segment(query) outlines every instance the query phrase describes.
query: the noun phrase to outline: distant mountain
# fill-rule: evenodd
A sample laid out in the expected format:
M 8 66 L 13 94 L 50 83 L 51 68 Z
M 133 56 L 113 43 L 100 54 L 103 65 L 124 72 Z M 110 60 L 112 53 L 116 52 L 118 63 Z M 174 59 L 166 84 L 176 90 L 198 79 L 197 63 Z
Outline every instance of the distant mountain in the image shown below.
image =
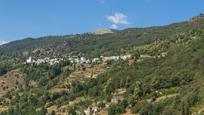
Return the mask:
M 191 21 L 196 21 L 197 20 L 204 19 L 204 14 L 202 13 L 199 14 L 199 15 L 192 18 Z
M 110 34 L 114 32 L 110 29 L 99 29 L 94 32 L 93 33 L 97 35 Z

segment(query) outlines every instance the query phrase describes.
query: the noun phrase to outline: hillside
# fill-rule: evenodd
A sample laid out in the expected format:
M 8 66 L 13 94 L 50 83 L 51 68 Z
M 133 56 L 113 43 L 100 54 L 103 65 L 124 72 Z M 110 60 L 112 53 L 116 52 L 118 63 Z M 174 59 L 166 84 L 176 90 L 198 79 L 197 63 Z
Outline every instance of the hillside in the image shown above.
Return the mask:
M 179 33 L 201 28 L 204 26 L 203 19 L 204 18 L 195 18 L 191 19 L 195 21 L 188 21 L 180 23 L 177 23 L 165 26 L 158 27 L 140 28 L 136 28 L 128 29 L 120 31 L 116 31 L 113 33 L 105 34 L 101 35 L 97 35 L 89 33 L 73 35 L 61 36 L 50 36 L 38 38 L 34 39 L 35 38 L 28 38 L 23 40 L 17 41 L 12 42 L 2 46 L 0 46 L 0 52 L 10 55 L 11 51 L 13 53 L 27 51 L 31 54 L 34 49 L 45 49 L 52 52 L 52 54 L 56 54 L 73 53 L 79 53 L 79 52 L 85 55 L 86 54 L 93 56 L 98 55 L 96 54 L 106 55 L 110 55 L 123 52 L 128 51 L 134 47 L 136 47 L 147 44 L 154 43 L 152 42 L 168 39 L 170 39 Z M 42 51 L 42 53 L 46 53 L 44 52 Z
M 91 113 L 112 115 L 119 114 L 128 115 L 132 114 L 139 115 L 179 115 L 202 114 L 204 109 L 204 72 L 203 68 L 204 64 L 204 19 L 202 14 L 187 21 L 158 27 L 138 28 L 134 28 L 117 31 L 115 29 L 113 33 L 95 34 L 89 33 L 85 34 L 61 36 L 54 36 L 42 37 L 37 39 L 29 38 L 22 40 L 13 42 L 0 46 L 0 85 L 7 88 L 0 89 L 0 114 L 4 115 L 11 114 L 35 115 L 56 114 L 87 114 Z M 27 57 L 31 57 L 34 59 L 26 62 Z M 54 59 L 56 63 L 51 63 Z

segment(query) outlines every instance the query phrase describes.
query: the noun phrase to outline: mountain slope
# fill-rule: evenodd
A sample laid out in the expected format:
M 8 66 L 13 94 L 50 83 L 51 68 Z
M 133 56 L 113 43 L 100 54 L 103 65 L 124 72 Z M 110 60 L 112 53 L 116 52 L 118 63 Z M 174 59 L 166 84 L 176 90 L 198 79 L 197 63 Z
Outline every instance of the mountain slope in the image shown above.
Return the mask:
M 158 40 L 171 39 L 169 38 L 177 34 L 178 33 L 184 32 L 195 29 L 203 28 L 204 24 L 202 18 L 197 18 L 192 21 L 182 22 L 160 27 L 156 27 L 132 29 L 128 29 L 120 31 L 117 31 L 111 34 L 100 35 L 88 34 L 75 35 L 65 36 L 52 36 L 44 37 L 37 39 L 28 38 L 28 39 L 12 42 L 8 44 L 1 46 L 0 47 L 0 52 L 4 52 L 6 53 L 7 51 L 12 52 L 10 51 L 17 52 L 22 51 L 33 50 L 37 48 L 48 48 L 55 49 L 54 52 L 59 52 L 63 53 L 70 52 L 79 52 L 88 53 L 92 52 L 96 49 L 101 50 L 98 52 L 106 54 L 108 51 L 110 55 L 113 51 L 117 51 L 118 52 L 123 48 L 133 48 L 131 47 L 152 43 Z
M 204 63 L 203 57 L 204 55 L 204 18 L 201 16 L 196 16 L 192 20 L 160 27 L 140 28 L 133 28 L 102 35 L 85 34 L 79 35 L 65 36 L 45 37 L 37 39 L 27 39 L 10 43 L 2 46 L 0 50 L 2 55 L 0 56 L 1 62 L 0 70 L 4 70 L 0 75 L 2 78 L 17 68 L 25 77 L 25 85 L 17 84 L 15 88 L 0 98 L 0 107 L 3 108 L 1 114 L 38 114 L 43 115 L 47 113 L 52 114 L 63 114 L 67 113 L 71 114 L 82 113 L 92 110 L 97 110 L 96 112 L 100 114 L 111 114 L 109 115 L 122 114 L 161 115 L 173 114 L 171 115 L 185 115 L 201 113 L 204 107 L 204 95 L 203 91 L 204 73 L 203 69 Z M 128 53 L 132 56 L 126 60 L 102 61 L 95 63 L 84 64 L 82 63 L 72 63 L 68 61 L 66 55 L 82 56 L 89 57 L 98 57 L 102 55 L 123 55 Z M 47 57 L 60 57 L 66 59 L 55 65 L 51 65 L 44 63 L 39 65 L 33 64 L 24 64 L 26 58 L 31 55 L 36 56 L 36 58 Z M 16 63 L 9 64 L 11 61 Z

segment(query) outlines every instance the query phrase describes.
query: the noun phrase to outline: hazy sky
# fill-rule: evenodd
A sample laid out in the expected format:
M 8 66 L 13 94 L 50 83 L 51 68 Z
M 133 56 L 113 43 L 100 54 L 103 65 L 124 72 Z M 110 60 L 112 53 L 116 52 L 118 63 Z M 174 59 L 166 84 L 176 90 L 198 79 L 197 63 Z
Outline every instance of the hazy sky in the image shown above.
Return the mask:
M 169 24 L 173 22 L 177 22 L 186 20 L 202 12 L 204 13 L 204 0 L 0 0 L 0 43 L 6 41 L 10 41 L 20 39 L 27 37 L 36 37 L 50 35 L 58 35 L 73 34 L 93 31 L 99 28 L 108 28 L 121 29 L 131 27 L 144 27 L 158 25 L 164 25 Z

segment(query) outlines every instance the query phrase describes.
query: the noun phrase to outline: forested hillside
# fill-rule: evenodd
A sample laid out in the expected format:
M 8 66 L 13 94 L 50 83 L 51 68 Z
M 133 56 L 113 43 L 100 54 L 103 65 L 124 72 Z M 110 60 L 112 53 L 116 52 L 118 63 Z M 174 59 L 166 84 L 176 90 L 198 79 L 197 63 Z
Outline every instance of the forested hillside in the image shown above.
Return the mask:
M 37 39 L 29 38 L 22 40 L 13 42 L 0 46 L 0 84 L 2 88 L 0 90 L 0 114 L 5 115 L 22 115 L 69 114 L 73 115 L 94 113 L 102 115 L 106 114 L 111 115 L 121 114 L 126 115 L 136 114 L 145 115 L 189 115 L 204 114 L 204 68 L 204 17 L 200 15 L 188 21 L 159 27 L 139 28 L 134 28 L 118 31 L 112 29 L 113 33 L 98 35 L 90 33 L 75 35 L 42 37 Z M 42 63 L 38 64 L 32 63 L 26 63 L 26 59 L 31 56 L 36 59 L 39 59 L 47 57 L 52 58 L 62 58 L 63 60 L 56 64 Z M 82 56 L 88 58 L 98 59 L 89 63 L 75 63 L 69 60 L 70 56 L 83 60 Z M 104 56 L 112 56 L 111 59 L 104 61 Z M 131 58 L 119 58 L 125 55 L 131 55 Z M 13 79 L 12 83 L 10 79 Z

